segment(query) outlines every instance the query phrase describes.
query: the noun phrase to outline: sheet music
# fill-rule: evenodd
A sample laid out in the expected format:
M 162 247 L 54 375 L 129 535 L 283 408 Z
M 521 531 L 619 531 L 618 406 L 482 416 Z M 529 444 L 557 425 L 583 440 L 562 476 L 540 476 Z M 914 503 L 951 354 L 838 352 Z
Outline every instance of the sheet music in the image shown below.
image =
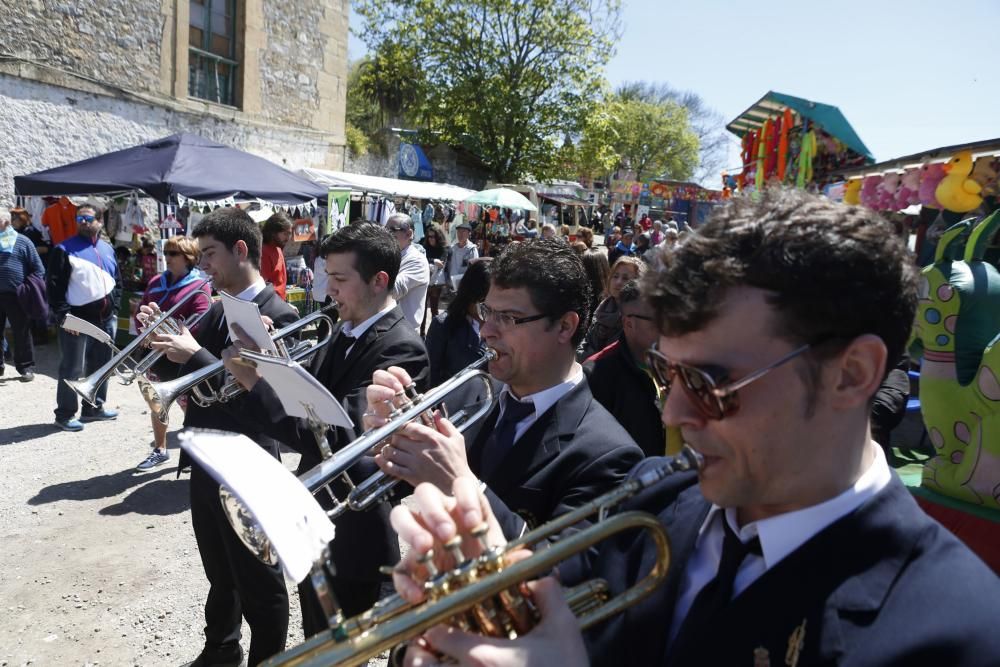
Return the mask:
M 286 414 L 297 417 L 310 418 L 306 406 L 310 406 L 318 418 L 328 425 L 352 428 L 353 423 L 341 404 L 329 391 L 326 387 L 297 362 L 244 350 L 242 357 L 256 362 L 258 372 L 272 388 L 279 399 Z
M 307 576 L 314 562 L 321 557 L 323 550 L 334 537 L 335 529 L 326 513 L 300 481 L 276 459 L 244 435 L 211 431 L 189 430 L 180 434 L 181 446 L 218 482 L 230 490 L 254 516 L 271 543 L 286 577 L 297 583 Z
M 276 355 L 276 349 L 269 333 L 261 318 L 259 307 L 255 302 L 236 298 L 222 290 L 220 293 L 229 332 L 230 339 L 234 341 L 239 339 L 233 328 L 233 324 L 239 324 L 246 334 L 258 348 Z

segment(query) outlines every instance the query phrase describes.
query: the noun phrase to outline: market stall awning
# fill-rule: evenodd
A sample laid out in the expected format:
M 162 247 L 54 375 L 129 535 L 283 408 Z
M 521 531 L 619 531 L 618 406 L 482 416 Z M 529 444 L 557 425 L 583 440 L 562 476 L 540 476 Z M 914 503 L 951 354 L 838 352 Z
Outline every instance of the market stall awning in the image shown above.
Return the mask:
M 593 206 L 593 203 L 575 196 L 563 195 L 547 194 L 539 193 L 539 197 L 556 202 L 562 205 L 575 206 L 589 207 Z
M 442 183 L 411 181 L 407 180 L 356 174 L 345 172 L 311 168 L 305 168 L 297 171 L 299 175 L 325 188 L 343 188 L 350 189 L 354 192 L 380 194 L 395 197 L 405 197 L 443 201 L 462 201 L 475 191 L 456 186 Z
M 874 157 L 842 113 L 838 107 L 780 93 L 769 91 L 766 95 L 728 124 L 725 128 L 740 137 L 752 130 L 758 130 L 768 118 L 778 118 L 786 107 L 803 117 L 819 125 L 827 132 L 855 152 L 865 157 L 867 161 L 874 162 Z
M 255 199 L 284 204 L 298 204 L 326 196 L 326 189 L 265 159 L 193 134 L 181 133 L 139 145 L 25 176 L 15 176 L 15 190 L 18 195 L 44 196 L 110 194 L 139 191 L 163 203 L 169 203 L 172 196 L 179 195 L 199 201 L 216 201 L 230 198 Z

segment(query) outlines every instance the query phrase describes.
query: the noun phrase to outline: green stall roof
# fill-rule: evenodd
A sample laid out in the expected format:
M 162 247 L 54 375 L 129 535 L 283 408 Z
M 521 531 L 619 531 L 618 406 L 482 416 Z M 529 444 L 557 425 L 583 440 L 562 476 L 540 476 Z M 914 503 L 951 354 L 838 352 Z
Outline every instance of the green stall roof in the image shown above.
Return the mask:
M 839 109 L 835 106 L 812 101 L 786 94 L 769 91 L 762 98 L 732 121 L 726 125 L 726 129 L 741 138 L 749 131 L 759 129 L 767 118 L 778 118 L 786 107 L 815 123 L 871 163 L 875 161 L 873 156 Z

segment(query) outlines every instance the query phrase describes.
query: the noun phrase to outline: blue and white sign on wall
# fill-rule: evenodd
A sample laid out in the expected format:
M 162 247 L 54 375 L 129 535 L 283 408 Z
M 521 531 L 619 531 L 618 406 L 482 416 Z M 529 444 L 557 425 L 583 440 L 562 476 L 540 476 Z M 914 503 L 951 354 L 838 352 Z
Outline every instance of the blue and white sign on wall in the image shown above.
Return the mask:
M 399 165 L 398 172 L 400 177 L 409 179 L 431 181 L 433 180 L 433 170 L 430 162 L 420 146 L 413 144 L 401 143 L 399 153 Z

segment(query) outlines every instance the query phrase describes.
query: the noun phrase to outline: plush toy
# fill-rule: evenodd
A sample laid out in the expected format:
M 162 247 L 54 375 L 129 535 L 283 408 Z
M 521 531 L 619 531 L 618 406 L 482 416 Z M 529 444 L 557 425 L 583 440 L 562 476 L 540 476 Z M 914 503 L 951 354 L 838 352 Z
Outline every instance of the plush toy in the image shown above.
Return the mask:
M 803 188 L 813 180 L 813 162 L 817 148 L 817 142 L 815 130 L 810 130 L 802 136 L 802 142 L 799 154 L 799 165 L 796 177 L 796 187 Z
M 900 174 L 892 172 L 885 174 L 877 189 L 878 199 L 877 210 L 884 211 L 890 211 L 895 210 L 895 199 L 896 193 L 900 180 Z
M 881 181 L 881 176 L 877 175 L 872 175 L 864 178 L 861 190 L 860 199 L 860 203 L 865 206 L 872 209 L 877 209 L 878 199 L 878 187 Z
M 969 178 L 973 168 L 973 164 L 971 151 L 960 151 L 942 167 L 946 174 L 935 189 L 935 196 L 946 210 L 962 213 L 971 211 L 979 207 L 982 202 L 981 192 L 982 188 L 980 184 Z
M 982 196 L 992 196 L 998 194 L 998 167 L 996 159 L 992 157 L 984 157 L 976 160 L 970 177 L 982 186 Z
M 901 210 L 911 205 L 919 203 L 919 196 L 920 173 L 919 169 L 914 168 L 906 171 L 901 178 L 899 187 L 896 192 L 895 205 L 896 210 Z
M 924 206 L 941 210 L 942 206 L 936 198 L 935 193 L 937 186 L 945 175 L 942 164 L 938 163 L 931 164 L 927 163 L 920 168 L 921 174 L 919 191 L 918 195 L 920 203 Z
M 778 148 L 778 152 L 777 175 L 779 182 L 784 182 L 786 174 L 787 162 L 789 146 L 789 135 L 793 122 L 793 118 L 791 110 L 786 107 L 782 116 Z
M 909 349 L 914 358 L 922 357 L 920 388 L 921 411 L 928 435 L 938 454 L 925 467 L 921 484 L 938 492 L 977 505 L 1000 509 L 1000 340 L 1000 271 L 981 258 L 1000 225 L 1000 211 L 975 226 L 969 219 L 951 227 L 942 235 L 937 247 L 934 263 L 924 268 L 918 286 L 918 307 Z
M 856 205 L 860 204 L 860 198 L 862 183 L 862 179 L 854 179 L 848 181 L 845 186 L 844 196 L 843 200 L 845 204 Z
M 755 177 L 755 184 L 757 191 L 761 191 L 765 181 L 766 173 L 765 169 L 767 154 L 767 148 L 770 136 L 771 119 L 765 120 L 758 136 L 757 149 L 757 159 Z

